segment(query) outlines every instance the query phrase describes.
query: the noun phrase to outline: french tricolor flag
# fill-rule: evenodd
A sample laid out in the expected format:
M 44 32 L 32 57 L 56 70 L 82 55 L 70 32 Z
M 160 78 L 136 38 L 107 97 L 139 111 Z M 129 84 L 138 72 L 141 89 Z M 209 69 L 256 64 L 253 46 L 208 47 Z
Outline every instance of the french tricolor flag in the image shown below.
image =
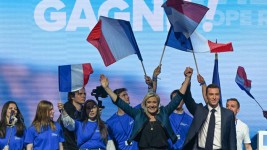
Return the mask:
M 238 66 L 237 72 L 236 76 L 235 81 L 239 87 L 247 93 L 251 98 L 255 99 L 250 92 L 251 87 L 251 83 L 252 81 L 248 79 L 247 80 L 247 76 L 245 70 L 242 66 Z
M 198 4 L 181 0 L 167 0 L 162 6 L 167 16 L 169 21 L 173 27 L 175 33 L 176 32 L 183 33 L 183 35 L 187 38 L 189 38 L 192 33 L 194 32 L 198 25 L 201 21 L 204 16 L 209 9 L 205 6 Z
M 79 64 L 67 65 L 59 66 L 58 68 L 59 86 L 59 91 L 62 92 L 69 92 L 76 91 L 84 87 L 88 82 L 90 74 L 94 73 L 93 72 L 93 69 L 90 63 L 85 63 L 87 64 Z
M 175 32 L 172 26 L 171 26 L 166 40 L 165 45 L 173 48 L 188 52 L 190 52 L 194 51 L 195 53 L 208 52 L 212 53 L 229 52 L 233 51 L 233 47 L 231 42 L 225 44 L 223 43 L 216 43 L 206 39 L 204 36 L 199 33 L 195 31 L 191 34 L 189 38 L 187 38 L 181 33 Z
M 139 59 L 139 60 L 143 61 L 137 44 L 130 24 L 129 21 L 122 20 L 118 19 L 114 19 L 106 17 L 100 16 L 100 18 L 98 22 L 87 37 L 87 41 L 93 45 L 97 48 L 104 62 L 105 66 L 108 66 L 123 58 L 128 56 L 132 54 L 137 54 Z

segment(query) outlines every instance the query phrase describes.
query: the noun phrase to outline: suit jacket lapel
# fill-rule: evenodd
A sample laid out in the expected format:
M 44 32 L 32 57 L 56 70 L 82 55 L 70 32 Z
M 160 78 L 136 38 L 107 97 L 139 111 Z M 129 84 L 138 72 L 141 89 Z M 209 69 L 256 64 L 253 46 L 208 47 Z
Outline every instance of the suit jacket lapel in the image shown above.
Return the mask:
M 200 122 L 201 124 L 198 130 L 199 132 L 205 122 L 207 118 L 209 111 L 207 105 L 203 107 L 202 105 L 203 111 L 202 113 L 204 113 L 200 115 L 203 116 L 203 118 L 202 116 Z
M 224 139 L 223 136 L 224 138 L 224 131 L 228 130 L 224 128 L 228 126 L 226 126 L 226 121 L 227 119 L 225 113 L 225 109 L 221 107 L 220 106 L 221 112 L 221 134 L 222 144 Z
M 196 113 L 202 113 L 200 114 L 195 114 L 194 117 L 198 120 L 196 120 L 192 123 L 196 123 L 194 125 L 195 128 L 191 129 L 192 127 L 192 126 L 191 124 L 190 131 L 191 131 L 187 138 L 188 140 L 192 140 L 195 136 L 198 136 L 199 132 L 200 132 L 201 128 L 204 123 L 206 119 L 208 114 L 208 110 L 207 107 L 202 105 L 203 104 L 198 104 Z M 187 143 L 190 141 L 184 141 Z M 197 138 L 199 137 L 195 137 Z M 196 124 L 198 125 L 195 125 Z

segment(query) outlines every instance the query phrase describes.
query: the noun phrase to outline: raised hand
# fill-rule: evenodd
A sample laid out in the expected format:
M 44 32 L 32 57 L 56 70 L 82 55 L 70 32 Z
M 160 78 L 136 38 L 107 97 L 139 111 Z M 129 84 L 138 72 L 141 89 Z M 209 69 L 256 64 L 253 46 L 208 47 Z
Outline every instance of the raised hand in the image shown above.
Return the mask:
M 109 85 L 109 83 L 108 79 L 105 75 L 101 74 L 100 77 L 100 81 L 103 88 L 107 88 Z
M 108 79 L 105 75 L 101 74 L 100 76 L 100 80 L 101 84 L 104 89 L 108 94 L 111 98 L 113 102 L 116 102 L 117 101 L 117 97 L 118 97 L 109 87 L 109 83 Z
M 147 85 L 152 87 L 153 86 L 153 82 L 151 78 L 150 77 L 145 75 L 145 82 Z
M 58 102 L 57 106 L 59 111 L 62 112 L 60 111 L 64 110 L 64 106 L 63 103 L 59 102 Z
M 197 79 L 200 84 L 205 83 L 205 81 L 203 77 L 199 74 L 197 75 Z
M 185 71 L 184 72 L 185 77 L 190 77 L 190 79 L 193 73 L 193 69 L 189 67 L 186 67 Z
M 161 72 L 161 63 L 160 65 L 156 67 L 153 73 L 153 77 L 157 77 Z
M 205 102 L 208 103 L 208 100 L 206 94 L 206 87 L 207 87 L 204 79 L 199 73 L 197 76 L 198 83 L 199 81 L 201 88 L 202 86 L 202 95 Z
M 192 74 L 193 74 L 193 69 L 189 67 L 186 67 L 185 71 L 184 72 L 185 79 L 180 89 L 178 90 L 183 94 L 185 94 L 187 88 L 190 83 Z

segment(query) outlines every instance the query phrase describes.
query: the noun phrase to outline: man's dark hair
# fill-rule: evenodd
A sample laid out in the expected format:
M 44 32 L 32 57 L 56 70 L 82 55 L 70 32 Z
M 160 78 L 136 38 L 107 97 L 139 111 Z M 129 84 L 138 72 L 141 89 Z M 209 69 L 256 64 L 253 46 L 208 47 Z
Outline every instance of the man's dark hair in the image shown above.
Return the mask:
M 72 102 L 72 98 L 76 97 L 75 96 L 75 92 L 77 91 L 73 92 L 68 92 L 68 101 Z
M 208 93 L 208 89 L 212 88 L 216 88 L 220 90 L 220 87 L 215 84 L 209 84 L 206 89 L 206 96 Z
M 173 90 L 170 95 L 170 100 L 172 100 L 173 96 L 173 94 L 178 92 L 180 90 L 177 89 L 175 90 Z
M 226 102 L 231 101 L 235 101 L 237 103 L 238 109 L 240 108 L 240 104 L 238 100 L 235 98 L 230 98 L 226 100 L 228 101 Z
M 68 92 L 68 101 L 72 102 L 72 98 L 76 97 L 75 96 L 75 93 L 78 93 L 80 91 L 78 90 L 72 92 Z
M 115 89 L 113 92 L 117 95 L 118 95 L 123 92 L 128 90 L 125 88 L 117 88 L 119 89 Z

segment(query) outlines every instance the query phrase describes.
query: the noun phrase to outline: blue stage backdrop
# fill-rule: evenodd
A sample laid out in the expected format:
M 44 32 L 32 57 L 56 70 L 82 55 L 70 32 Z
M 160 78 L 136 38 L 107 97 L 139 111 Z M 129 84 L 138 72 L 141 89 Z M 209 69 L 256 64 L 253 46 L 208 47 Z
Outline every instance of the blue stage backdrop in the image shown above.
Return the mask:
M 107 67 L 104 64 L 98 50 L 85 40 L 100 16 L 104 16 L 131 21 L 132 28 L 143 58 L 144 66 L 148 75 L 152 75 L 154 68 L 159 64 L 161 55 L 170 25 L 161 5 L 166 1 L 160 0 L 77 0 L 73 1 L 65 0 L 1 0 L 0 7 L 0 109 L 7 100 L 13 100 L 17 102 L 25 118 L 26 125 L 29 126 L 33 120 L 38 102 L 43 99 L 52 101 L 56 112 L 54 120 L 58 119 L 59 113 L 56 106 L 59 100 L 66 102 L 66 93 L 58 93 L 58 74 L 57 70 L 59 65 L 91 63 L 94 70 L 86 87 L 87 98 L 96 99 L 91 95 L 91 91 L 100 85 L 99 80 L 100 73 L 109 77 L 111 89 L 123 87 L 128 89 L 132 106 L 140 103 L 147 91 L 147 87 L 144 81 L 144 73 L 140 62 L 136 55 L 129 56 Z M 234 97 L 241 102 L 241 110 L 238 117 L 249 125 L 251 137 L 259 130 L 265 130 L 267 126 L 267 121 L 263 116 L 262 111 L 258 104 L 239 88 L 235 82 L 236 73 L 238 66 L 243 66 L 246 70 L 248 78 L 252 80 L 252 86 L 251 93 L 263 108 L 267 110 L 267 46 L 266 42 L 267 32 L 267 0 L 220 0 L 217 4 L 212 0 L 192 0 L 192 1 L 206 6 L 210 9 L 196 30 L 210 40 L 222 43 L 233 42 L 234 52 L 219 53 L 219 70 L 223 101 L 225 107 L 226 99 Z M 197 102 L 204 102 L 201 93 L 201 88 L 197 81 L 197 73 L 192 53 L 188 53 L 167 47 L 162 62 L 162 69 L 158 83 L 158 92 L 164 105 L 169 102 L 169 95 L 172 90 L 179 88 L 184 79 L 183 74 L 185 67 L 190 66 L 194 68 L 194 73 L 192 79 L 192 90 L 193 96 Z M 211 83 L 215 55 L 210 53 L 197 53 L 196 58 L 200 74 L 204 76 L 207 83 Z M 104 120 L 110 117 L 117 109 L 108 97 L 103 99 L 104 108 L 102 115 Z

